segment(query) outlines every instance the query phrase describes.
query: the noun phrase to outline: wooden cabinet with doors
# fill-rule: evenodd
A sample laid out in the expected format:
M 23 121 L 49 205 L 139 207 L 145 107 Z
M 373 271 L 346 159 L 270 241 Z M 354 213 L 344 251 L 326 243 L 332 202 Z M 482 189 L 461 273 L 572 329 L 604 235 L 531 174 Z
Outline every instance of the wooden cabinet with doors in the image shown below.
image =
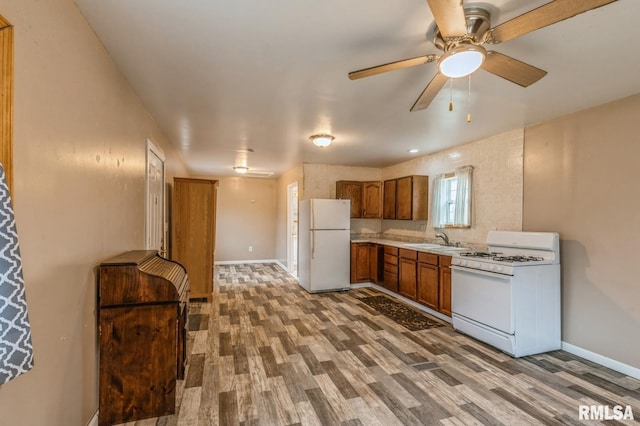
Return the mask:
M 347 199 L 351 200 L 351 218 L 380 218 L 382 214 L 382 183 L 379 181 L 336 181 L 336 199 Z
M 370 243 L 351 243 L 351 283 L 367 282 L 369 279 L 370 268 L 369 263 L 369 251 Z
M 384 181 L 384 188 L 383 218 L 387 219 L 410 220 L 427 220 L 428 216 L 428 177 L 415 175 Z
M 351 283 L 369 282 L 380 283 L 380 274 L 382 246 L 374 243 L 351 243 Z
M 419 252 L 418 258 L 417 291 L 417 296 L 416 300 L 420 303 L 436 311 L 439 309 L 439 280 L 438 255 L 430 253 Z
M 216 198 L 218 181 L 214 180 L 181 178 L 175 178 L 173 187 L 172 230 L 171 258 L 183 265 L 186 269 L 190 279 L 190 299 L 198 299 L 211 301 L 213 289 L 213 276 L 215 241 Z
M 404 249 L 399 249 L 399 265 L 398 288 L 399 294 L 412 300 L 416 300 L 417 278 L 417 251 Z
M 362 214 L 362 182 L 356 181 L 336 181 L 336 199 L 348 199 L 351 201 L 350 206 L 352 218 L 360 218 Z
M 439 312 L 440 312 L 448 316 L 452 316 L 451 307 L 451 271 L 450 267 L 451 263 L 451 256 L 440 255 L 439 258 L 440 265 L 439 270 L 440 292 L 439 293 Z

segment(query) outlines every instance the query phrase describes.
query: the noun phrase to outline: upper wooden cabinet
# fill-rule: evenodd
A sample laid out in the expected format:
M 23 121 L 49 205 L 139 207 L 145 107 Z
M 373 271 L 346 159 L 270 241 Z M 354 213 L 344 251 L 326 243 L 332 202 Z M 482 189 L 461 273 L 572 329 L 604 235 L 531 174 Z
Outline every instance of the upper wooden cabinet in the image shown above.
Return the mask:
M 396 219 L 396 191 L 397 181 L 394 179 L 390 180 L 384 181 L 384 188 L 383 215 L 383 219 Z
M 413 220 L 427 220 L 428 216 L 428 176 L 421 176 L 415 175 L 384 181 L 384 213 L 383 218 L 388 219 Z
M 351 200 L 351 218 L 380 218 L 382 213 L 382 182 L 378 181 L 336 181 L 336 199 L 347 199 Z

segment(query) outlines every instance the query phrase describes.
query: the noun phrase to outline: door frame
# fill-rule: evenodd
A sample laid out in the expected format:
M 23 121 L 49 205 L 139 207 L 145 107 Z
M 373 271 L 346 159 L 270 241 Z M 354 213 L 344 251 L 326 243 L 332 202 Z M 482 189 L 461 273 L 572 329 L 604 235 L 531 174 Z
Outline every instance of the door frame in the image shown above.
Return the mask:
M 13 194 L 13 109 L 14 87 L 14 32 L 13 27 L 4 17 L 0 16 L 0 93 L 2 101 L 0 103 L 0 161 L 3 165 L 5 172 L 5 178 L 11 194 Z
M 290 273 L 298 277 L 298 268 L 297 266 L 298 262 L 299 234 L 296 226 L 294 230 L 293 217 L 294 213 L 293 196 L 295 190 L 295 207 L 298 216 L 299 214 L 299 197 L 298 182 L 296 181 L 287 186 L 287 268 Z M 298 238 L 297 244 L 294 244 L 294 238 Z M 296 267 L 292 269 L 292 265 L 296 265 Z M 299 223 L 299 218 L 295 223 Z

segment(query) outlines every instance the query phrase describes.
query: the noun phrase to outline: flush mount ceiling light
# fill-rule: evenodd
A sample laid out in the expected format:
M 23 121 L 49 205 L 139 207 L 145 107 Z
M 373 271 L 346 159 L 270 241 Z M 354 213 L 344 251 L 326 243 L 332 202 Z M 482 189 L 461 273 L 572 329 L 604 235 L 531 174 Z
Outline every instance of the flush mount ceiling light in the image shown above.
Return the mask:
M 439 69 L 442 74 L 450 78 L 458 78 L 467 76 L 477 70 L 482 64 L 486 56 L 486 50 L 481 46 L 473 44 L 464 44 L 448 50 L 439 60 L 438 65 Z
M 310 139 L 316 146 L 321 147 L 326 147 L 330 145 L 335 138 L 331 135 L 325 134 L 316 134 L 318 135 L 314 135 L 310 136 Z
M 246 166 L 234 166 L 233 169 L 234 169 L 236 173 L 242 174 L 246 174 L 248 172 L 249 168 Z

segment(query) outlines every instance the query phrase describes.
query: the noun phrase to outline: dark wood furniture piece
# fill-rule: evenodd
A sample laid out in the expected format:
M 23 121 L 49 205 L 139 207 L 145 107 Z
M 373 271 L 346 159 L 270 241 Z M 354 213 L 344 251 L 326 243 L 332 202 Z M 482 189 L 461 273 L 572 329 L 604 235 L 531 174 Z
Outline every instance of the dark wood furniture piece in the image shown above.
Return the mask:
M 190 298 L 211 302 L 213 290 L 213 277 L 215 242 L 216 201 L 218 181 L 204 179 L 174 178 L 172 220 L 172 231 L 171 258 L 184 266 L 189 274 L 190 282 Z
M 154 250 L 138 250 L 124 253 L 101 263 L 98 268 L 98 306 L 99 362 L 99 425 L 111 425 L 175 413 L 176 379 L 183 379 L 187 360 L 186 346 L 189 282 L 185 268 L 178 263 L 162 258 Z

